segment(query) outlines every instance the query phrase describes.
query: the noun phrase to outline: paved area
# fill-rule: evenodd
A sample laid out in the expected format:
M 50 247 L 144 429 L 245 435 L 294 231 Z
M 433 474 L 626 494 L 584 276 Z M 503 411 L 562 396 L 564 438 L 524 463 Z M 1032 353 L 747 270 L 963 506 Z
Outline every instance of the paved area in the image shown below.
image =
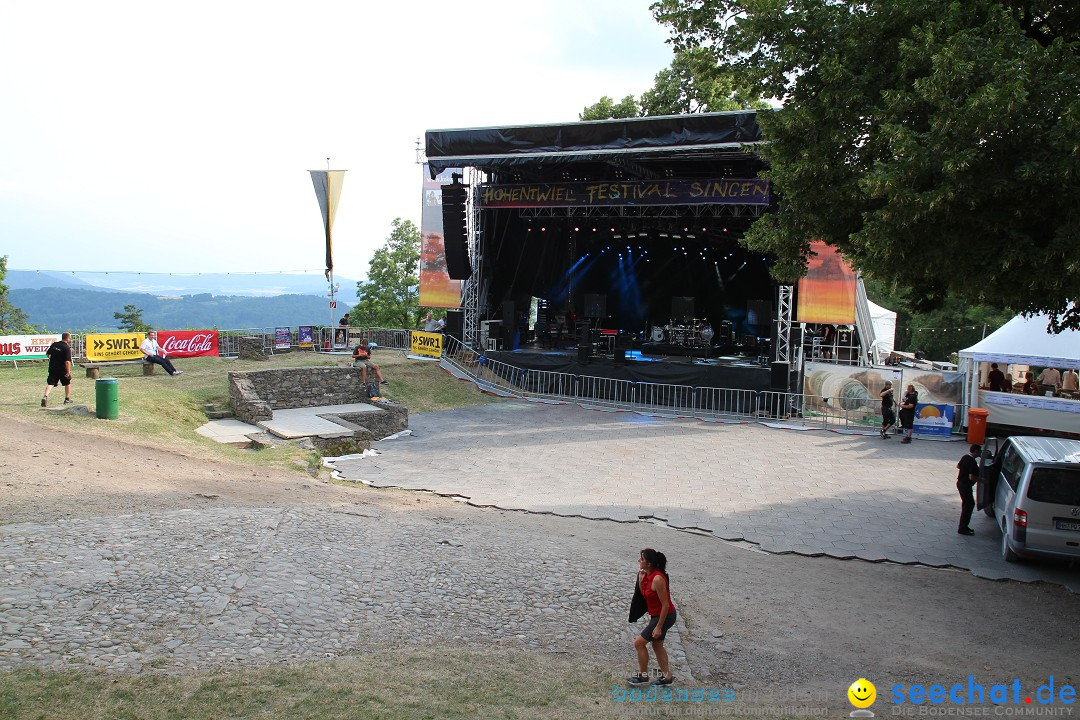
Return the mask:
M 569 563 L 556 533 L 540 539 L 511 523 L 476 525 L 456 516 L 345 505 L 337 508 L 205 508 L 0 526 L 0 563 L 5 579 L 0 591 L 0 670 L 30 664 L 52 669 L 83 666 L 121 672 L 176 671 L 222 664 L 262 664 L 331 657 L 405 645 L 494 645 L 619 658 L 612 665 L 632 669 L 631 639 L 643 624 L 627 625 L 626 614 L 635 569 L 631 550 L 598 567 Z M 674 670 L 684 682 L 692 681 L 677 625 L 667 639 Z
M 339 405 L 274 410 L 272 419 L 259 422 L 258 426 L 275 435 L 287 439 L 319 435 L 325 437 L 350 437 L 353 431 L 323 416 L 335 414 L 377 412 L 379 409 L 369 403 L 355 403 Z
M 517 401 L 410 417 L 411 435 L 375 444 L 381 456 L 336 462 L 341 476 L 378 486 L 417 489 L 466 498 L 475 505 L 629 522 L 655 518 L 677 528 L 703 530 L 723 539 L 749 541 L 768 551 L 967 569 L 984 578 L 1055 582 L 1080 591 L 1080 570 L 1052 562 L 1005 563 L 999 556 L 999 532 L 991 519 L 978 512 L 973 519 L 974 538 L 956 534 L 960 502 L 955 489 L 956 463 L 966 450 L 965 442 L 918 441 L 904 446 L 896 438 L 776 429 L 753 424 L 715 424 L 585 410 L 575 406 Z

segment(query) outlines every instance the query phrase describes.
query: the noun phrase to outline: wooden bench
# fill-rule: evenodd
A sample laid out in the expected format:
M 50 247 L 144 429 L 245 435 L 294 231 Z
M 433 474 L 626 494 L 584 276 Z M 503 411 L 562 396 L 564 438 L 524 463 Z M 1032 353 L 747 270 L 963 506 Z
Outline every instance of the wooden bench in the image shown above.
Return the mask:
M 143 376 L 150 376 L 154 374 L 155 364 L 141 359 L 133 359 L 129 360 L 124 360 L 97 362 L 83 362 L 78 364 L 85 369 L 87 378 L 98 379 L 100 374 L 100 367 L 119 366 L 138 364 L 143 366 Z

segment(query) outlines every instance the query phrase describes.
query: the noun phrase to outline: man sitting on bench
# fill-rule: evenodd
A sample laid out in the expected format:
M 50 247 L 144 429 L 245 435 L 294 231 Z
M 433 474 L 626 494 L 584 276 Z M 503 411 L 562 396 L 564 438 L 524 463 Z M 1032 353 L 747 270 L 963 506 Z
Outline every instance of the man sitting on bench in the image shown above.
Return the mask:
M 384 379 L 378 366 L 370 361 L 371 355 L 369 346 L 365 343 L 361 343 L 353 350 L 353 366 L 362 368 L 361 376 L 363 385 L 367 385 L 367 371 L 369 367 L 375 372 L 376 376 L 381 384 L 389 384 Z
M 140 348 L 145 357 L 145 361 L 158 364 L 171 376 L 182 374 L 182 371 L 175 369 L 172 363 L 166 358 L 163 350 L 157 341 L 157 332 L 151 329 L 148 332 L 147 338 L 142 342 Z

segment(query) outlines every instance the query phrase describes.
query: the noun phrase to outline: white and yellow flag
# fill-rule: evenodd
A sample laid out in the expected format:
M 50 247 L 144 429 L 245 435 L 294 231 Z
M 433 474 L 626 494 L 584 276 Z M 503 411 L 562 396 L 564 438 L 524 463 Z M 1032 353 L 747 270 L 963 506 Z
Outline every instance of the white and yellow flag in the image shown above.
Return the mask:
M 310 173 L 321 211 L 325 230 L 326 248 L 326 274 L 329 281 L 329 274 L 333 270 L 332 251 L 332 229 L 335 218 L 344 177 L 346 170 L 329 170 L 321 171 L 311 170 Z

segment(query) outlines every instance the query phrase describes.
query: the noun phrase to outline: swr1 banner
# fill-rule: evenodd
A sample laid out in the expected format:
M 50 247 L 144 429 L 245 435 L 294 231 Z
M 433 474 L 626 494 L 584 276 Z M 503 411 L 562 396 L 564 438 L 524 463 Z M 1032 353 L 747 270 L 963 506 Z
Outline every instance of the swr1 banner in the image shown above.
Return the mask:
M 159 330 L 157 338 L 166 356 L 173 358 L 181 358 L 211 356 L 215 357 L 219 355 L 218 344 L 218 330 Z

